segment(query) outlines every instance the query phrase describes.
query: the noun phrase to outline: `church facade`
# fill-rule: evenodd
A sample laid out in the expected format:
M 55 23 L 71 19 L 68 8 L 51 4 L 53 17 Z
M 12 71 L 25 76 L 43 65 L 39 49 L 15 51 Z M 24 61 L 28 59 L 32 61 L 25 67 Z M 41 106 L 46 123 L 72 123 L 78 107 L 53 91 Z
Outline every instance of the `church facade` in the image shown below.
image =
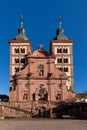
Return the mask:
M 21 21 L 21 27 L 22 28 L 18 29 L 18 34 L 13 40 L 9 40 L 10 48 L 10 83 L 9 102 L 12 103 L 18 103 L 20 107 L 21 108 L 29 111 L 36 114 L 36 113 L 40 113 L 42 111 L 46 111 L 53 108 L 58 105 L 59 102 L 66 101 L 72 101 L 75 99 L 74 86 L 73 64 L 73 46 L 74 40 L 68 40 L 68 39 L 63 33 L 64 30 L 61 26 L 61 20 L 59 23 L 59 29 L 57 30 L 57 34 L 55 38 L 54 39 L 50 41 L 49 50 L 51 51 L 47 52 L 41 45 L 36 51 L 32 52 L 32 45 L 30 40 L 26 37 L 25 30 L 23 27 L 23 21 Z

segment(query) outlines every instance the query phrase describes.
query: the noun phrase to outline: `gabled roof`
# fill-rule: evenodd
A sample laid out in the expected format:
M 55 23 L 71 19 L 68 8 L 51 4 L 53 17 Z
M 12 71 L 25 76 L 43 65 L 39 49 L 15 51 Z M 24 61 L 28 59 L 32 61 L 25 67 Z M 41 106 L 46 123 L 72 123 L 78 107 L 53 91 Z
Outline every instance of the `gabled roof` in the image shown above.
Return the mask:
M 43 48 L 39 47 L 38 50 L 34 51 L 31 56 L 34 57 L 46 57 L 51 55 L 45 50 Z

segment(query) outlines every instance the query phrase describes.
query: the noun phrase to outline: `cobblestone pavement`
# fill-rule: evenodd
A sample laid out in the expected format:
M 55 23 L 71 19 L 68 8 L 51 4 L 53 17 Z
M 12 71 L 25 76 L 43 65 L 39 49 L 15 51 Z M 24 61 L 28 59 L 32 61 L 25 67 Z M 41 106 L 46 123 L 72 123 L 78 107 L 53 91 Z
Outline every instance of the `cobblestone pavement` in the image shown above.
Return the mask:
M 87 120 L 23 120 L 25 121 L 21 120 L 23 121 L 17 120 L 4 120 L 0 121 L 0 130 L 87 130 Z

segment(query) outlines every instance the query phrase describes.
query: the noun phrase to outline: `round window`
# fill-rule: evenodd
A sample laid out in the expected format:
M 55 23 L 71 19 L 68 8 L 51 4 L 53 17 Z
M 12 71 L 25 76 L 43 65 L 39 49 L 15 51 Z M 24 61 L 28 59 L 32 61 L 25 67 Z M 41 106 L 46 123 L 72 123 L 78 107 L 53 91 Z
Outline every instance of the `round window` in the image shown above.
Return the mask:
M 40 89 L 39 90 L 39 94 L 42 94 L 40 95 L 44 94 L 45 90 L 42 88 Z

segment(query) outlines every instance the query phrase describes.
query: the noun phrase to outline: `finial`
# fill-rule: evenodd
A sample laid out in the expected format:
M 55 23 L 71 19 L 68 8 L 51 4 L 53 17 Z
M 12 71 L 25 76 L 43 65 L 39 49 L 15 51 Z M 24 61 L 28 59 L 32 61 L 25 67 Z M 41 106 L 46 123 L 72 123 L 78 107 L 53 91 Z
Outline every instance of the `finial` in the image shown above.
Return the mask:
M 43 44 L 41 44 L 40 43 L 39 48 L 43 48 Z
M 61 27 L 62 23 L 62 19 L 60 15 L 58 19 L 59 25 L 59 29 L 63 28 Z
M 21 15 L 20 19 L 20 23 L 22 29 L 23 27 L 24 19 L 23 15 Z
M 43 48 L 43 45 L 41 43 L 38 48 L 41 49 Z

